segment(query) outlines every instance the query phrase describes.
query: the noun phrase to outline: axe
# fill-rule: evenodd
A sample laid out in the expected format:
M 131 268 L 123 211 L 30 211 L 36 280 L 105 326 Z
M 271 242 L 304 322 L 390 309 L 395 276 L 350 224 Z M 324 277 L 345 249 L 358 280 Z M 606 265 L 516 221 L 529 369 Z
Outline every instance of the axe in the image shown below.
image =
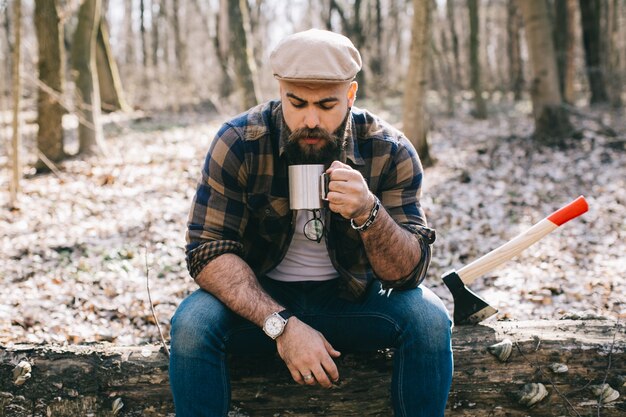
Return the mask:
M 454 324 L 475 324 L 495 314 L 498 311 L 466 287 L 478 277 L 492 270 L 501 264 L 519 254 L 525 249 L 568 221 L 588 211 L 588 204 L 582 195 L 537 223 L 511 240 L 462 268 L 457 271 L 453 270 L 444 274 L 442 279 L 452 294 L 454 301 Z

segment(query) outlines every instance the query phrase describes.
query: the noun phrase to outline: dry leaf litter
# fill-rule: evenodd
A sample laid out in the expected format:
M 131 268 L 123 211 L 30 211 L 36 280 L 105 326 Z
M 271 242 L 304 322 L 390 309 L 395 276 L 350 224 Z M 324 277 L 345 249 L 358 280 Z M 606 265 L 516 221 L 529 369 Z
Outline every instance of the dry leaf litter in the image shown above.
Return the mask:
M 24 180 L 19 211 L 7 210 L 8 192 L 0 194 L 0 284 L 0 345 L 29 342 L 77 343 L 107 340 L 121 345 L 157 342 L 159 337 L 150 309 L 146 287 L 147 270 L 155 310 L 167 336 L 174 309 L 196 286 L 188 276 L 184 261 L 184 234 L 187 215 L 204 155 L 223 117 L 195 114 L 109 119 L 105 129 L 109 150 L 109 158 L 65 161 L 60 175 L 40 175 Z M 624 127 L 614 137 L 599 133 L 601 123 L 577 118 L 580 138 L 569 149 L 539 149 L 527 138 L 533 129 L 529 117 L 497 114 L 482 122 L 467 116 L 435 119 L 430 133 L 431 152 L 437 159 L 436 165 L 426 170 L 422 202 L 430 223 L 438 232 L 431 269 L 426 282 L 453 311 L 452 297 L 439 278 L 450 268 L 459 268 L 505 242 L 582 193 L 591 205 L 588 213 L 564 225 L 517 257 L 477 280 L 471 287 L 499 310 L 497 319 L 557 319 L 568 313 L 588 311 L 600 316 L 626 317 L 626 161 Z M 7 191 L 9 172 L 4 168 L 0 186 Z

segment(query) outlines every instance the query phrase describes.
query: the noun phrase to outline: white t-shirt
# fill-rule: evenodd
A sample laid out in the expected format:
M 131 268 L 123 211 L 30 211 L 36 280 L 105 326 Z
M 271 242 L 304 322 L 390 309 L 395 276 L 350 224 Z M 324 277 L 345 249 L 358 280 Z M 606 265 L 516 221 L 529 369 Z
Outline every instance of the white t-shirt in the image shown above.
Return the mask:
M 298 210 L 296 217 L 296 228 L 292 240 L 285 256 L 279 265 L 267 273 L 267 276 L 275 280 L 288 282 L 305 281 L 324 281 L 336 278 L 338 277 L 338 273 L 332 264 L 327 250 L 324 237 L 318 242 L 307 239 L 303 232 L 305 224 L 313 217 L 313 213 L 309 210 Z

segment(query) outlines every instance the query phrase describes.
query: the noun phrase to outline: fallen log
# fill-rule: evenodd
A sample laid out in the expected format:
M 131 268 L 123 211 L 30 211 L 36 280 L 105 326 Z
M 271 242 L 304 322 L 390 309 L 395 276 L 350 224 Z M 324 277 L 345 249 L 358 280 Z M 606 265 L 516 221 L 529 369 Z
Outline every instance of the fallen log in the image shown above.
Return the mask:
M 449 396 L 447 416 L 508 417 L 539 416 L 626 416 L 626 334 L 624 325 L 608 320 L 564 320 L 558 321 L 490 322 L 477 326 L 462 326 L 454 328 L 453 337 L 455 368 L 453 386 Z M 49 346 L 15 345 L 0 348 L 0 417 L 51 416 L 57 417 L 72 416 L 174 416 L 168 382 L 167 359 L 160 346 L 119 346 L 98 344 L 74 346 Z M 330 390 L 299 386 L 292 381 L 284 364 L 278 358 L 239 357 L 231 358 L 231 373 L 233 393 L 233 416 L 390 416 L 389 388 L 392 352 L 374 352 L 366 354 L 349 354 L 338 360 L 342 380 L 338 386 Z M 546 396 L 530 407 L 519 403 L 520 393 L 530 383 L 544 384 Z M 510 356 L 502 362 L 487 348 L 505 339 L 510 339 Z M 605 383 L 615 391 L 596 389 Z M 536 393 L 543 393 L 540 385 L 532 385 Z M 507 353 L 505 346 L 498 351 Z

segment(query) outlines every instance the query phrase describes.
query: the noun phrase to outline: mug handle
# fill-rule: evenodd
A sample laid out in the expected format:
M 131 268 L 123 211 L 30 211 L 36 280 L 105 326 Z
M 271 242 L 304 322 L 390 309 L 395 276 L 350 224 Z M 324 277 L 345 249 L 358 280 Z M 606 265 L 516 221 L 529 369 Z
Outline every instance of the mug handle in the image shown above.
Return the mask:
M 320 198 L 324 201 L 328 201 L 327 197 L 329 190 L 330 177 L 327 173 L 323 172 L 320 176 L 320 182 L 319 180 L 320 188 Z

